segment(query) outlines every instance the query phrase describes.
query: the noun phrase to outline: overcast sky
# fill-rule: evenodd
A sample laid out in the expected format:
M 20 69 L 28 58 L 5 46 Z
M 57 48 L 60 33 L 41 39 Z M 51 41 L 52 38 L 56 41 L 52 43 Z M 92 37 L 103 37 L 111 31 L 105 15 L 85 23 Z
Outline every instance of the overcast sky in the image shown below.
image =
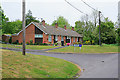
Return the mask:
M 58 16 L 62 16 L 66 18 L 68 20 L 69 24 L 73 26 L 75 25 L 75 21 L 80 20 L 81 16 L 85 14 L 83 14 L 81 13 L 76 10 L 68 4 L 65 1 L 65 0 L 26 0 L 26 14 L 30 8 L 31 12 L 32 11 L 34 17 L 43 18 L 46 22 L 46 23 L 50 24 L 56 19 L 57 19 Z M 109 17 L 112 21 L 116 22 L 117 21 L 118 9 L 118 1 L 120 0 L 83 0 L 87 3 L 96 9 L 100 10 L 105 17 Z M 22 20 L 22 3 L 21 1 L 23 0 L 1 0 L 2 4 L 0 5 L 2 5 L 2 9 L 3 9 L 6 16 L 9 17 L 10 21 L 13 21 L 18 19 Z M 77 8 L 85 13 L 90 15 L 92 11 L 92 9 L 87 6 L 80 0 L 67 0 L 68 1 Z

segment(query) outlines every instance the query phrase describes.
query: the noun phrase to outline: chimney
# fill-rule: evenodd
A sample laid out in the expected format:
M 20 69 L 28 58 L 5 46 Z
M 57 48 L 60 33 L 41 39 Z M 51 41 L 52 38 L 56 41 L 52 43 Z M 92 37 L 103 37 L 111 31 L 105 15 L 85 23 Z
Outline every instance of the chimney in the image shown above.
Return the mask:
M 58 23 L 55 23 L 55 27 L 58 28 Z
M 65 31 L 67 29 L 65 24 L 64 27 Z
M 45 26 L 45 20 L 42 20 L 42 25 Z
M 74 27 L 72 27 L 73 32 L 74 31 Z

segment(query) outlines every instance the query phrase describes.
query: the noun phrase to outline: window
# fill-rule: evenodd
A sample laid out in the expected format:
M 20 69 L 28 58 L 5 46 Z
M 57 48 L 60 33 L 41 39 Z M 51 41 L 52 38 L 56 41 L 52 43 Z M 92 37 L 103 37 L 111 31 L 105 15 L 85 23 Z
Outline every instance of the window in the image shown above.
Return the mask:
M 78 38 L 79 39 L 77 36 L 77 42 L 79 42 Z
M 43 38 L 43 35 L 41 34 L 35 34 L 35 38 Z
M 57 41 L 58 40 L 58 36 L 56 35 L 55 37 L 55 41 Z
M 75 42 L 75 37 L 73 37 L 73 42 Z
M 71 39 L 71 37 L 69 36 L 67 36 L 67 39 Z
M 50 43 L 51 41 L 51 35 L 49 35 L 48 40 Z
M 63 36 L 61 36 L 61 41 L 65 41 L 63 39 Z

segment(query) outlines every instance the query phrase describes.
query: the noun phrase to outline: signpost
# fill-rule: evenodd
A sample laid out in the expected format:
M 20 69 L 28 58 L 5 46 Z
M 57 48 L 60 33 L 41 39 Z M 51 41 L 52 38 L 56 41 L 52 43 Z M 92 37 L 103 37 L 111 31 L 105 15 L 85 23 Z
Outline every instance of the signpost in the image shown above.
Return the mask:
M 73 47 L 74 45 L 74 50 L 75 52 L 75 47 L 79 47 L 81 51 L 82 44 L 74 44 Z

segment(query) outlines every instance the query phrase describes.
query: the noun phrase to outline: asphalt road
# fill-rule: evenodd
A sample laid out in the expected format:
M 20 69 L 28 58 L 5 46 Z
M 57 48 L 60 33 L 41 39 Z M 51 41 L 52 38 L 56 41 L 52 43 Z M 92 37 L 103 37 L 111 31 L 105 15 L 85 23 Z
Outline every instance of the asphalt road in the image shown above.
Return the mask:
M 54 57 L 64 59 L 72 62 L 79 65 L 81 67 L 82 71 L 80 78 L 118 78 L 118 54 L 68 54 L 52 53 L 46 53 L 34 52 L 30 52 L 31 54 L 42 55 Z

